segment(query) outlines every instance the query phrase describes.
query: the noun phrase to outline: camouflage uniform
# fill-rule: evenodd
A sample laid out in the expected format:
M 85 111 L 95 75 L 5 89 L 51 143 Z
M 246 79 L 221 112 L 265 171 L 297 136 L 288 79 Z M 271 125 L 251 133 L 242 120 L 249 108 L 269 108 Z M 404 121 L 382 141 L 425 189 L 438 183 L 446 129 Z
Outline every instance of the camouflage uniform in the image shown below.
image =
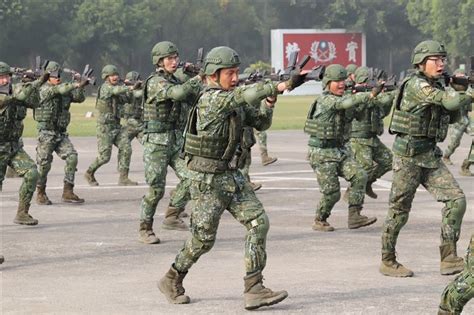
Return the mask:
M 347 94 L 343 96 L 334 95 L 327 90 L 312 104 L 305 126 L 305 132 L 310 135 L 309 143 L 310 159 L 310 164 L 316 174 L 322 197 L 316 209 L 316 215 L 313 230 L 330 231 L 334 230 L 326 220 L 330 215 L 332 209 L 341 196 L 338 176 L 342 176 L 351 183 L 348 199 L 349 209 L 348 224 L 350 228 L 357 228 L 374 223 L 377 218 L 368 218 L 359 214 L 362 209 L 367 181 L 367 174 L 364 170 L 350 155 L 344 147 L 344 140 L 345 110 L 358 105 L 368 104 L 370 93 Z M 346 70 L 341 65 L 331 65 L 327 68 L 323 82 L 324 88 L 331 81 L 341 81 L 347 78 Z
M 56 85 L 47 82 L 40 87 L 40 102 L 38 107 L 34 111 L 34 118 L 37 122 L 38 136 L 38 144 L 36 150 L 37 154 L 36 158 L 39 174 L 37 185 L 38 192 L 37 199 L 38 204 L 52 204 L 45 192 L 47 180 L 47 176 L 50 170 L 53 159 L 53 151 L 66 162 L 65 168 L 64 187 L 63 201 L 81 203 L 85 200 L 78 198 L 64 198 L 65 197 L 74 197 L 69 195 L 69 191 L 74 185 L 75 174 L 78 161 L 77 156 L 77 152 L 69 138 L 67 128 L 70 122 L 70 108 L 71 102 L 81 103 L 85 101 L 84 88 L 77 88 L 77 83 L 63 83 Z M 60 72 L 59 63 L 49 62 L 46 70 L 56 71 Z
M 384 132 L 383 118 L 389 114 L 393 100 L 393 93 L 381 93 L 376 98 L 372 99 L 366 104 L 353 107 L 350 111 L 351 120 L 348 147 L 351 151 L 353 157 L 364 169 L 367 173 L 368 177 L 366 191 L 367 195 L 373 198 L 377 197 L 371 187 L 372 183 L 392 169 L 392 152 L 377 138 Z M 368 67 L 361 67 L 356 70 L 355 74 L 356 84 L 362 84 L 369 79 Z
M 0 92 L 0 192 L 1 190 L 7 166 L 12 167 L 23 179 L 19 192 L 19 204 L 17 214 L 13 222 L 18 224 L 35 225 L 39 222 L 28 214 L 38 175 L 38 171 L 34 162 L 23 149 L 23 144 L 21 137 L 23 130 L 23 120 L 26 116 L 27 108 L 34 108 L 38 102 L 37 88 L 43 82 L 35 81 L 34 83 L 20 84 L 14 85 L 12 89 L 10 85 L 4 86 L 7 90 Z M 11 75 L 10 68 L 7 64 L 0 62 L 0 75 Z
M 466 176 L 473 176 L 469 169 L 472 164 L 474 164 L 474 138 L 471 143 L 470 152 L 469 150 L 468 157 L 463 162 L 460 172 L 461 175 Z
M 201 79 L 198 75 L 183 84 L 173 74 L 166 71 L 163 67 L 158 67 L 155 73 L 146 80 L 144 91 L 144 110 L 145 134 L 143 142 L 144 150 L 145 177 L 150 190 L 143 198 L 141 203 L 140 224 L 139 232 L 141 241 L 148 244 L 159 243 L 159 239 L 155 235 L 152 228 L 157 205 L 164 195 L 168 165 L 173 168 L 180 181 L 176 189 L 179 197 L 182 191 L 187 191 L 187 182 L 182 180 L 186 167 L 184 160 L 180 159 L 179 155 L 182 144 L 182 131 L 177 129 L 183 102 L 184 104 L 190 96 L 196 96 L 201 88 Z M 152 49 L 152 58 L 155 65 L 163 58 L 177 53 L 176 46 L 169 42 L 160 42 Z M 168 209 L 164 218 L 168 218 L 184 230 L 186 228 L 178 218 L 180 209 Z
M 123 107 L 121 111 L 121 116 L 125 121 L 125 125 L 124 127 L 127 131 L 128 137 L 131 142 L 135 137 L 141 144 L 144 130 L 143 113 L 143 89 L 136 89 L 127 93 L 127 103 Z M 126 80 L 130 80 L 130 82 L 139 80 L 139 75 L 136 71 L 132 71 L 126 74 Z M 136 78 L 132 77 L 135 76 Z
M 167 274 L 159 281 L 159 287 L 171 303 L 184 304 L 190 301 L 189 297 L 185 296 L 182 281 L 187 272 L 196 261 L 213 247 L 221 215 L 227 209 L 247 230 L 245 249 L 245 268 L 247 272 L 244 295 L 247 309 L 254 309 L 264 305 L 275 304 L 287 297 L 286 291 L 274 292 L 262 286 L 262 272 L 266 263 L 266 237 L 269 227 L 269 221 L 261 203 L 256 197 L 254 191 L 237 168 L 242 164 L 252 144 L 253 134 L 252 129 L 242 127 L 254 127 L 260 130 L 266 129 L 271 125 L 272 109 L 268 108 L 262 112 L 257 109 L 261 100 L 267 96 L 276 95 L 277 87 L 274 83 L 260 83 L 253 87 L 238 87 L 234 90 L 222 90 L 219 85 L 213 85 L 211 80 L 211 85 L 207 86 L 189 117 L 185 147 L 189 171 L 188 175 L 191 180 L 191 197 L 195 201 L 191 216 L 191 236 L 185 243 Z M 206 57 L 204 70 L 206 75 L 211 75 L 220 69 L 237 67 L 240 62 L 235 51 L 227 47 L 217 47 L 210 51 Z
M 129 180 L 128 177 L 131 155 L 132 154 L 131 145 L 126 128 L 123 128 L 120 123 L 120 112 L 122 107 L 126 102 L 126 97 L 131 88 L 123 85 L 113 85 L 107 80 L 98 88 L 96 107 L 99 113 L 97 121 L 98 156 L 95 160 L 89 167 L 85 175 L 88 182 L 94 186 L 98 185 L 94 175 L 98 168 L 110 161 L 113 144 L 118 148 L 118 167 L 120 174 L 119 184 L 128 185 L 136 185 L 137 183 Z M 114 66 L 106 65 L 102 72 L 102 78 L 106 80 L 109 75 L 119 74 Z M 106 67 L 109 67 L 111 71 Z
M 466 201 L 465 196 L 458 184 L 441 159 L 441 150 L 436 146 L 436 142 L 443 141 L 446 135 L 450 118 L 448 110 L 456 110 L 461 104 L 467 100 L 466 96 L 454 91 L 445 91 L 439 80 L 427 78 L 422 71 L 419 71 L 405 79 L 401 86 L 395 102 L 395 106 L 390 126 L 390 132 L 397 134 L 393 146 L 394 159 L 393 164 L 393 179 L 389 202 L 389 210 L 383 226 L 382 245 L 382 262 L 380 270 L 384 275 L 402 277 L 413 276 L 412 272 L 396 261 L 395 248 L 398 235 L 402 227 L 406 224 L 417 187 L 421 184 L 438 200 L 446 204 L 442 210 L 441 241 L 440 251 L 441 255 L 441 274 L 452 274 L 458 272 L 462 269 L 462 258 L 457 257 L 456 250 L 456 243 L 459 237 L 462 221 L 466 208 Z M 412 56 L 412 63 L 416 65 L 422 62 L 429 56 L 447 56 L 443 46 L 436 41 L 426 41 L 421 43 L 416 47 Z
M 441 303 L 440 303 L 438 315 L 456 315 L 461 314 L 464 306 L 468 302 L 474 297 L 474 234 L 472 234 L 470 244 L 467 250 L 467 253 L 465 261 L 465 266 L 463 272 L 456 277 L 444 290 L 441 297 Z

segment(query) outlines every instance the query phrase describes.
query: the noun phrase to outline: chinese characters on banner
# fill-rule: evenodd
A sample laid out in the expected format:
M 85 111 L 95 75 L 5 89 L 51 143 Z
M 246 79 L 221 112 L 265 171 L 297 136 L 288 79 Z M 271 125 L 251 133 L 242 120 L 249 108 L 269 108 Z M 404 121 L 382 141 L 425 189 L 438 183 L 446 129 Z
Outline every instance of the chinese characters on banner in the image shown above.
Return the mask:
M 305 68 L 308 69 L 318 65 L 326 65 L 336 63 L 346 66 L 351 63 L 361 66 L 365 63 L 364 41 L 362 33 L 329 32 L 311 33 L 290 33 L 282 33 L 283 40 L 281 49 L 283 49 L 283 66 L 287 67 L 288 62 L 291 52 L 295 51 L 299 51 L 299 59 L 305 55 L 309 55 L 311 58 Z

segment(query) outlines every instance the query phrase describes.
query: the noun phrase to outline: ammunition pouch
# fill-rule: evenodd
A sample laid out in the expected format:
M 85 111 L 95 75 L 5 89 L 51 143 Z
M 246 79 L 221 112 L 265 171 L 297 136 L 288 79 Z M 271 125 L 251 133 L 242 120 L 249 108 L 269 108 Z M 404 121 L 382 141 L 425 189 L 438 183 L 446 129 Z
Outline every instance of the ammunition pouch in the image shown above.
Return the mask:
M 409 135 L 415 137 L 425 137 L 435 139 L 436 142 L 441 142 L 446 138 L 450 120 L 450 116 L 437 108 L 436 110 L 428 111 L 428 115 L 419 115 L 395 109 L 392 118 L 390 129 L 392 133 Z
M 409 136 L 402 136 L 398 135 L 395 140 L 392 148 L 394 153 L 402 156 L 411 157 L 415 156 L 422 153 L 428 152 L 434 149 L 436 145 L 436 141 L 432 138 L 421 138 L 417 139 Z

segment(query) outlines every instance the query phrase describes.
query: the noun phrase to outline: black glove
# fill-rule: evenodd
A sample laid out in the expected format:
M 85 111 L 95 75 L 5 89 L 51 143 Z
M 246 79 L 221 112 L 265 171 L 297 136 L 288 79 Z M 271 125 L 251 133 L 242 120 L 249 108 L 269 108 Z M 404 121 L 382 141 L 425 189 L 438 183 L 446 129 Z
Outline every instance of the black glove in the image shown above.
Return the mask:
M 295 73 L 290 74 L 290 79 L 287 81 L 286 82 L 289 90 L 292 90 L 303 84 L 305 82 L 305 78 L 307 74 L 303 74 L 303 75 L 298 72 L 293 72 Z
M 133 88 L 133 90 L 137 90 L 141 88 L 142 86 L 142 81 L 137 81 L 133 86 L 132 90 Z
M 46 80 L 47 82 L 50 76 L 50 73 L 48 72 L 44 72 L 39 78 L 39 80 L 42 84 L 46 82 Z
M 89 84 L 89 80 L 87 79 L 85 80 L 80 81 L 79 86 L 77 87 L 82 88 L 88 85 Z
M 377 85 L 376 86 L 372 88 L 371 93 L 373 97 L 375 97 L 382 92 L 383 88 L 384 88 L 385 82 L 380 82 L 382 83 L 377 83 Z

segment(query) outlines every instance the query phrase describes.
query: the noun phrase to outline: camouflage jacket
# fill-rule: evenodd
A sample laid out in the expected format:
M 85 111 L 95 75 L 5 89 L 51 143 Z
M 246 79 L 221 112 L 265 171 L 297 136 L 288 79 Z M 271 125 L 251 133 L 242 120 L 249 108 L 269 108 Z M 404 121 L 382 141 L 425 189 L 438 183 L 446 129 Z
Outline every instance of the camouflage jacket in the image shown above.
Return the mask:
M 99 116 L 96 122 L 101 125 L 108 125 L 114 128 L 120 128 L 120 111 L 122 110 L 122 106 L 126 103 L 127 99 L 127 93 L 131 89 L 127 86 L 123 85 L 112 85 L 107 81 L 102 84 L 98 90 L 97 98 L 96 103 L 96 107 L 99 113 Z
M 17 143 L 19 142 L 23 132 L 23 120 L 26 116 L 27 108 L 33 108 L 37 105 L 39 81 L 30 83 L 14 84 L 12 87 L 11 95 L 0 94 L 0 147 L 2 147 L 8 143 Z
M 76 88 L 72 82 L 55 85 L 45 82 L 40 88 L 40 102 L 38 107 L 34 111 L 34 119 L 38 122 L 37 127 L 38 130 L 45 130 L 59 132 L 65 132 L 70 122 L 70 106 L 71 102 L 75 102 L 80 103 L 85 101 L 84 88 Z
M 128 119 L 135 119 L 139 121 L 143 121 L 143 92 L 142 88 L 137 90 L 129 91 L 127 94 L 127 103 L 124 104 L 121 113 L 121 118 Z

